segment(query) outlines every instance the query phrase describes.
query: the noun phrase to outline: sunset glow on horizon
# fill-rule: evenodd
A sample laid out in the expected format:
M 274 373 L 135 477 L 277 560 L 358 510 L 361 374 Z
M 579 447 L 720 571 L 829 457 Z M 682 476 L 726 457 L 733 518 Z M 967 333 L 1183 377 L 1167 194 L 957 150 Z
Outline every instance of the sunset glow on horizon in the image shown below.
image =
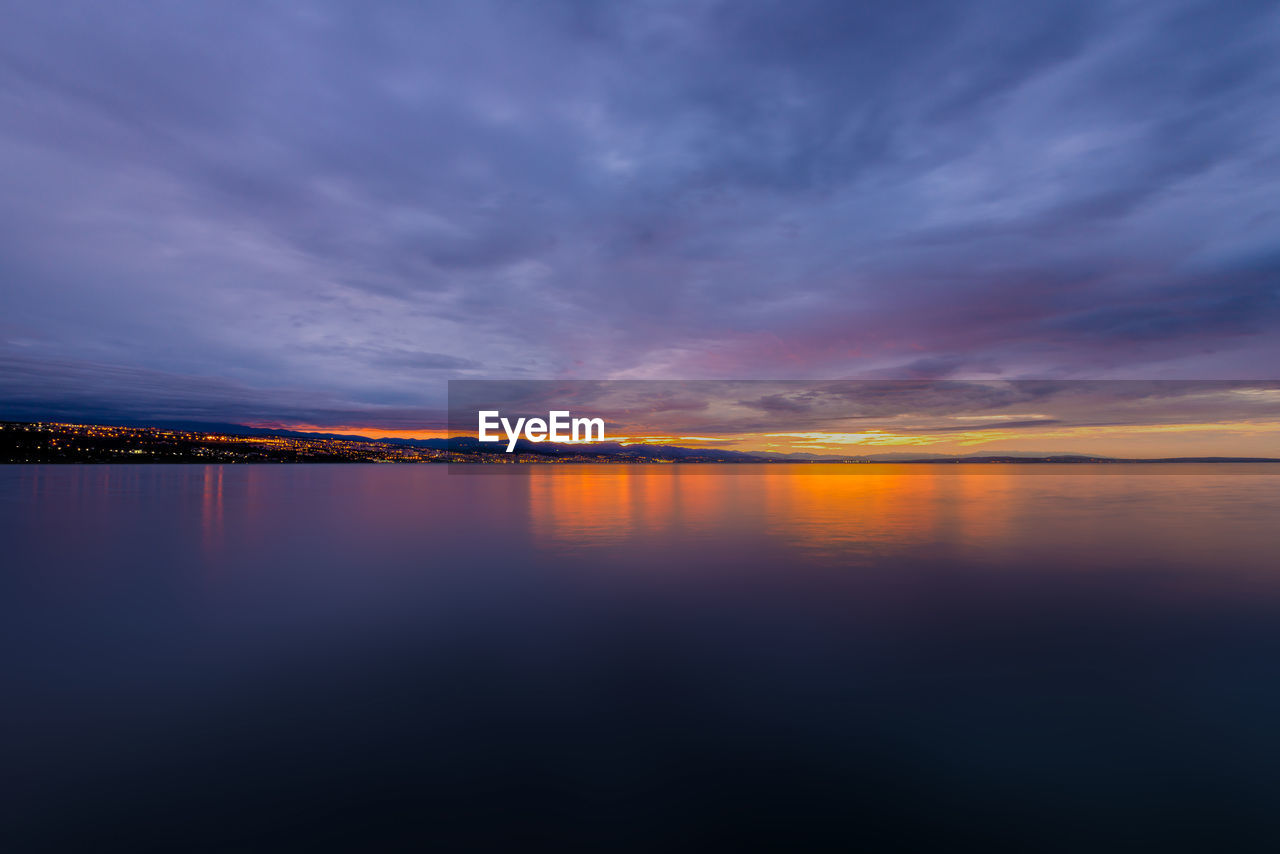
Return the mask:
M 693 448 L 708 447 L 745 452 L 802 453 L 850 456 L 898 452 L 967 455 L 994 452 L 1085 454 L 1121 457 L 1236 456 L 1280 458 L 1280 420 L 1201 423 L 1054 427 L 1042 430 L 988 429 L 937 434 L 901 432 L 889 430 L 737 433 L 718 436 L 637 435 L 606 436 L 606 442 L 628 445 L 675 445 Z M 374 426 L 343 425 L 334 427 L 306 424 L 253 424 L 249 427 L 378 439 L 428 440 L 462 436 L 474 438 L 476 432 L 439 430 L 390 430 Z
M 438 429 L 389 429 L 373 425 L 365 426 L 342 425 L 338 426 L 325 426 L 310 424 L 276 423 L 250 423 L 243 426 L 259 429 L 285 430 L 302 433 L 329 434 L 377 439 L 397 439 L 422 440 L 448 438 L 450 434 L 448 430 Z

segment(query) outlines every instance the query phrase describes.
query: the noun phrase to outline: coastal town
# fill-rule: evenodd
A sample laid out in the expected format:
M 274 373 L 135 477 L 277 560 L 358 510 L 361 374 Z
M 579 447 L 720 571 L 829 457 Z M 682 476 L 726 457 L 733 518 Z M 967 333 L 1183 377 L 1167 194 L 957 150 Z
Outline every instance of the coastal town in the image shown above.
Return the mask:
M 538 464 L 577 462 L 627 462 L 616 455 L 591 453 L 555 454 L 490 452 L 473 446 L 459 450 L 400 441 L 383 441 L 361 438 L 310 437 L 263 434 L 239 434 L 133 426 L 118 426 L 49 422 L 0 422 L 0 462 L 20 463 L 458 463 Z

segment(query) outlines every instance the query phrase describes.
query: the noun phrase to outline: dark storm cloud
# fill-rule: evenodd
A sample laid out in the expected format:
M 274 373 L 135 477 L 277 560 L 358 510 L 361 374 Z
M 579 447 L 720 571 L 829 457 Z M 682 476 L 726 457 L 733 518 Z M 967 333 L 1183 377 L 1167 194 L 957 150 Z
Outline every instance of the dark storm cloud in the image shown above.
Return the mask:
M 1280 157 L 1280 19 L 1272 2 L 931 2 L 902 4 L 809 0 L 803 2 L 8 4 L 0 40 L 0 345 L 12 356 L 0 378 L 0 405 L 30 411 L 90 404 L 77 370 L 136 371 L 94 392 L 97 402 L 130 411 L 259 412 L 278 404 L 280 419 L 327 413 L 428 412 L 444 405 L 443 377 L 1271 377 L 1280 358 Z

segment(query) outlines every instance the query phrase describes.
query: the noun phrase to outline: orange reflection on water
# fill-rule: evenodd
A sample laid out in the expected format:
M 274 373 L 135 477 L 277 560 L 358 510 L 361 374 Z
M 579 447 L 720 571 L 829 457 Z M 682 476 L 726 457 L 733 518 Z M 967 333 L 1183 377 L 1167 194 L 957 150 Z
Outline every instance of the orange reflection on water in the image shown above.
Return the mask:
M 944 540 L 960 543 L 997 541 L 1008 527 L 1015 475 L 986 471 L 966 473 L 897 466 L 860 466 L 854 471 L 823 466 L 773 466 L 725 473 L 652 466 L 629 466 L 606 469 L 543 471 L 528 475 L 533 529 L 540 536 L 563 545 L 605 545 L 636 541 L 721 538 L 762 540 L 811 553 L 870 557 L 888 548 L 897 550 Z
M 977 465 L 916 466 L 904 465 L 775 465 L 718 471 L 651 466 L 545 470 L 529 474 L 531 532 L 535 540 L 553 548 L 609 547 L 612 555 L 666 550 L 663 562 L 708 545 L 707 560 L 771 552 L 782 559 L 802 555 L 858 566 L 888 556 L 954 559 L 1025 567 L 1068 563 L 1082 570 L 1110 565 L 1250 567 L 1273 568 L 1276 549 L 1271 525 L 1280 497 L 1277 478 L 1252 476 L 1247 468 L 1168 466 L 1064 466 L 1060 468 Z
M 223 483 L 224 466 L 204 466 L 203 475 L 201 517 L 202 546 L 206 559 L 214 559 L 224 543 Z
M 707 478 L 686 478 L 645 471 L 638 465 L 608 470 L 577 468 L 560 472 L 529 472 L 531 522 L 533 531 L 557 539 L 585 544 L 614 543 L 645 535 L 669 535 L 690 522 L 686 515 L 699 485 L 705 502 L 718 496 L 708 496 L 704 489 L 717 486 Z M 704 484 L 685 483 L 694 480 L 708 482 Z

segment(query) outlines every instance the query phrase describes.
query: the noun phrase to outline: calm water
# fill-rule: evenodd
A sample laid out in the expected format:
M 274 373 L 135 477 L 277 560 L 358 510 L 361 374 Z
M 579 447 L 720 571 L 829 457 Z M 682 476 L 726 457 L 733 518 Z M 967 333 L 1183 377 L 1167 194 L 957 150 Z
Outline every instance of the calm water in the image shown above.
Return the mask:
M 430 842 L 452 851 L 556 841 L 604 850 L 698 849 L 725 842 L 810 850 L 826 840 L 880 849 L 885 840 L 949 848 L 970 842 L 1022 850 L 1276 850 L 1280 827 L 1280 477 L 1241 470 L 869 466 L 849 475 L 775 466 L 723 475 L 642 467 L 534 470 L 511 476 L 459 476 L 431 466 L 0 467 L 0 686 L 5 850 L 378 850 Z

